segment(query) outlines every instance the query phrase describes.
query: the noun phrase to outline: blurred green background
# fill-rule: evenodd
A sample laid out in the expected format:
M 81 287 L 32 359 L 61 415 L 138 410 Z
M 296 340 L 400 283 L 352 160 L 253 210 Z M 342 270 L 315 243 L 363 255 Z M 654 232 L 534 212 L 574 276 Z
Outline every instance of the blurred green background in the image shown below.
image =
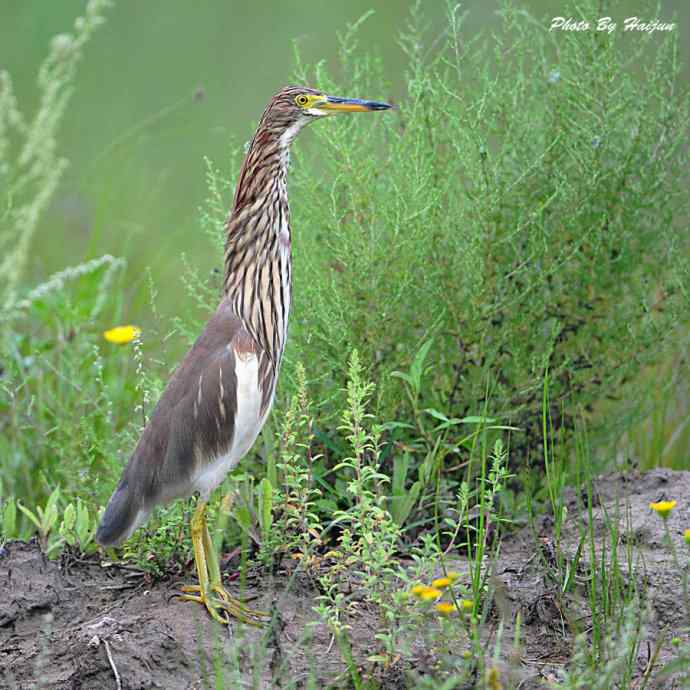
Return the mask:
M 358 39 L 380 55 L 391 85 L 389 93 L 342 95 L 400 100 L 404 57 L 396 38 L 405 25 L 410 0 L 355 0 L 321 3 L 294 0 L 257 3 L 203 0 L 195 4 L 179 0 L 129 1 L 116 3 L 109 12 L 107 24 L 95 35 L 79 68 L 74 96 L 60 134 L 61 152 L 71 164 L 34 240 L 28 283 L 35 284 L 56 270 L 105 253 L 126 257 L 129 264 L 125 319 L 144 323 L 150 308 L 144 273 L 149 267 L 159 288 L 158 307 L 164 317 L 186 305 L 179 279 L 183 251 L 203 274 L 221 263 L 199 225 L 199 208 L 206 198 L 204 156 L 208 156 L 227 173 L 229 145 L 247 142 L 268 99 L 281 86 L 292 81 L 295 40 L 306 63 L 323 60 L 335 71 L 338 34 L 369 10 L 375 10 L 362 27 Z M 0 19 L 0 66 L 10 69 L 23 112 L 29 114 L 37 102 L 35 75 L 54 34 L 71 30 L 73 19 L 84 11 L 84 0 L 3 0 Z M 605 13 L 620 21 L 630 15 L 678 22 L 682 34 L 690 22 L 690 4 L 685 0 L 664 0 L 657 14 L 645 3 L 632 0 L 612 3 Z M 494 14 L 499 2 L 465 2 L 465 30 L 468 40 L 481 28 L 501 20 Z M 544 21 L 563 12 L 559 1 L 532 0 L 521 5 Z M 422 3 L 433 34 L 444 32 L 445 1 Z M 682 58 L 687 61 L 689 44 L 681 38 Z M 309 135 L 297 145 L 310 147 Z M 233 190 L 228 188 L 227 201 L 230 205 Z

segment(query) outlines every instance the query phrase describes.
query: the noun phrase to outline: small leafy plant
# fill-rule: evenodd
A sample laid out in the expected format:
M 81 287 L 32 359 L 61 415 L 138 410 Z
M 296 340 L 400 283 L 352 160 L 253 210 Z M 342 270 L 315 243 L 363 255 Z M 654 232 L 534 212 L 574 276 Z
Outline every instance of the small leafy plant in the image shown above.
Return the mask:
M 49 550 L 49 538 L 53 532 L 59 518 L 58 503 L 60 496 L 60 490 L 57 486 L 48 498 L 44 506 L 37 505 L 34 512 L 20 502 L 17 503 L 19 510 L 29 519 L 36 529 L 43 549 L 47 551 Z M 52 550 L 58 546 L 55 541 L 50 547 Z
M 62 540 L 70 546 L 78 548 L 82 552 L 87 554 L 92 553 L 96 550 L 96 544 L 94 539 L 98 523 L 99 516 L 92 517 L 87 506 L 79 499 L 75 503 L 69 503 L 64 510 L 61 522 L 59 528 L 59 533 Z

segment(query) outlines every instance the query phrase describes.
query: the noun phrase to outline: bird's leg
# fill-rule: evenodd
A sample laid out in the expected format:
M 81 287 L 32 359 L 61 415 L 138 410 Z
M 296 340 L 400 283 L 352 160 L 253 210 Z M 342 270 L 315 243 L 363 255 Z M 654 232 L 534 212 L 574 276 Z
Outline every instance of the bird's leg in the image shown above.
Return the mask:
M 209 585 L 208 565 L 205 552 L 203 535 L 205 524 L 205 502 L 199 501 L 190 522 L 190 527 L 195 563 L 199 585 L 185 585 L 180 588 L 183 593 L 179 597 L 184 600 L 193 601 L 204 604 L 214 620 L 222 624 L 230 623 L 227 615 L 221 616 L 210 598 Z M 189 594 L 198 591 L 198 595 Z
M 269 613 L 250 609 L 241 602 L 230 595 L 223 586 L 219 564 L 215 548 L 211 539 L 207 524 L 204 524 L 203 539 L 204 549 L 206 554 L 209 579 L 209 584 L 210 590 L 217 594 L 226 605 L 224 608 L 233 616 L 246 623 L 252 623 L 256 624 L 260 618 L 270 617 Z
M 206 522 L 205 511 L 206 503 L 200 501 L 191 519 L 191 534 L 199 585 L 185 585 L 180 588 L 183 593 L 179 597 L 186 600 L 204 604 L 214 620 L 222 624 L 228 624 L 230 615 L 243 622 L 254 625 L 259 625 L 261 618 L 269 615 L 258 611 L 253 611 L 244 606 L 241 602 L 229 595 L 222 585 L 219 564 L 210 536 Z M 212 592 L 217 594 L 219 598 L 212 596 Z

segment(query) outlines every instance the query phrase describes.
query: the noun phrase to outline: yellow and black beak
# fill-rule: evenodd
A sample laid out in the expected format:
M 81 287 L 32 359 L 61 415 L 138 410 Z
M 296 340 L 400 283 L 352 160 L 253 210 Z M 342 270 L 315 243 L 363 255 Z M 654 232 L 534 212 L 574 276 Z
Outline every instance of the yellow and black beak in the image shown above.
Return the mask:
M 322 110 L 337 112 L 359 112 L 378 111 L 392 109 L 392 105 L 382 102 L 371 101 L 358 99 L 352 99 L 329 96 L 325 96 L 323 100 L 315 104 L 315 107 Z

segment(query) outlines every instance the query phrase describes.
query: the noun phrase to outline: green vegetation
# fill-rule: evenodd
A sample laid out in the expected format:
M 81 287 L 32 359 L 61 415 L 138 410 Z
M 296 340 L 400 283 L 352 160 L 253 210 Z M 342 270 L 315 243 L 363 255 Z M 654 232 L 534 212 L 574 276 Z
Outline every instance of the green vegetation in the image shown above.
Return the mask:
M 270 574 L 284 561 L 294 561 L 319 589 L 316 615 L 330 632 L 348 672 L 334 687 L 377 688 L 372 669 L 407 663 L 420 643 L 434 661 L 424 673 L 409 675 L 415 688 L 514 688 L 520 679 L 501 664 L 520 658 L 521 616 L 507 623 L 492 568 L 506 534 L 519 527 L 531 531 L 538 560 L 561 608 L 576 597 L 591 620 L 588 629 L 573 616 L 562 623 L 576 641 L 557 688 L 628 688 L 632 686 L 646 613 L 645 592 L 633 574 L 638 562 L 631 526 L 607 515 L 605 534 L 594 533 L 592 479 L 596 469 L 614 469 L 615 449 L 634 448 L 641 466 L 690 469 L 687 344 L 690 291 L 687 178 L 688 94 L 678 83 L 677 33 L 623 42 L 618 33 L 552 33 L 526 13 L 506 5 L 498 33 L 468 41 L 458 9 L 448 6 L 448 32 L 429 36 L 419 3 L 400 37 L 409 62 L 400 110 L 395 118 L 334 120 L 309 131 L 317 146 L 295 149 L 290 190 L 294 228 L 295 300 L 287 355 L 273 416 L 251 456 L 224 483 L 208 510 L 214 538 L 225 550 L 242 546 L 242 561 Z M 108 2 L 91 0 L 71 35 L 56 36 L 39 76 L 40 99 L 33 117 L 17 103 L 9 74 L 0 71 L 0 521 L 3 540 L 37 536 L 51 558 L 63 549 L 93 555 L 96 520 L 173 366 L 180 341 L 191 342 L 203 323 L 193 317 L 161 318 L 156 307 L 160 286 L 150 274 L 146 283 L 153 318 L 131 344 L 107 343 L 101 332 L 125 321 L 126 260 L 105 255 L 61 271 L 35 287 L 27 283 L 26 268 L 34 233 L 65 167 L 56 133 L 74 87 L 75 70 Z M 181 572 L 191 550 L 185 527 L 194 499 L 164 508 L 119 551 L 110 552 L 157 578 Z M 384 64 L 357 44 L 358 24 L 342 35 L 339 71 L 304 64 L 296 53 L 296 79 L 339 94 L 388 94 Z M 209 199 L 200 220 L 213 249 L 219 254 L 231 177 L 239 168 L 243 149 L 237 146 L 229 161 L 208 162 Z M 356 608 L 341 584 L 346 579 L 381 616 L 376 648 L 363 664 L 354 660 L 348 622 Z M 218 299 L 219 280 L 188 266 L 183 279 L 189 301 L 202 320 Z M 574 553 L 562 546 L 561 536 L 569 522 L 567 487 L 576 488 L 578 509 L 589 515 Z M 539 546 L 538 514 L 553 518 L 553 557 Z M 683 673 L 690 651 L 678 644 L 666 672 Z M 468 572 L 453 574 L 448 564 L 459 552 L 468 559 Z M 669 552 L 679 571 L 686 567 L 667 530 Z M 487 647 L 487 630 L 498 609 L 499 632 Z M 429 586 L 441 574 L 444 608 Z M 661 634 L 654 658 L 673 642 Z M 640 685 L 657 669 L 653 660 Z
M 684 176 L 687 148 L 687 95 L 675 88 L 678 70 L 673 39 L 661 45 L 643 40 L 623 46 L 616 35 L 561 35 L 557 41 L 520 12 L 505 9 L 501 33 L 467 47 L 458 15 L 451 11 L 448 37 L 431 52 L 421 17 L 415 15 L 401 39 L 409 58 L 406 95 L 397 126 L 351 120 L 314 130 L 328 173 L 316 185 L 308 161 L 295 166 L 292 194 L 296 226 L 296 315 L 292 336 L 294 357 L 307 362 L 320 400 L 342 388 L 342 355 L 356 347 L 376 378 L 383 416 L 409 418 L 411 411 L 390 372 L 406 368 L 423 342 L 434 337 L 431 373 L 421 389 L 420 408 L 434 407 L 459 418 L 477 411 L 490 392 L 490 412 L 524 430 L 512 440 L 512 450 L 525 457 L 541 444 L 540 413 L 544 372 L 549 370 L 551 419 L 556 431 L 574 428 L 575 420 L 610 395 L 637 402 L 640 369 L 660 362 L 678 346 L 680 319 L 688 316 L 687 192 Z M 355 49 L 353 35 L 343 37 L 342 71 L 352 80 L 336 84 L 322 68 L 300 70 L 299 78 L 345 92 L 381 92 L 382 66 Z M 622 406 L 612 415 L 591 420 L 616 435 L 637 411 Z M 645 61 L 645 75 L 632 75 L 625 65 Z

